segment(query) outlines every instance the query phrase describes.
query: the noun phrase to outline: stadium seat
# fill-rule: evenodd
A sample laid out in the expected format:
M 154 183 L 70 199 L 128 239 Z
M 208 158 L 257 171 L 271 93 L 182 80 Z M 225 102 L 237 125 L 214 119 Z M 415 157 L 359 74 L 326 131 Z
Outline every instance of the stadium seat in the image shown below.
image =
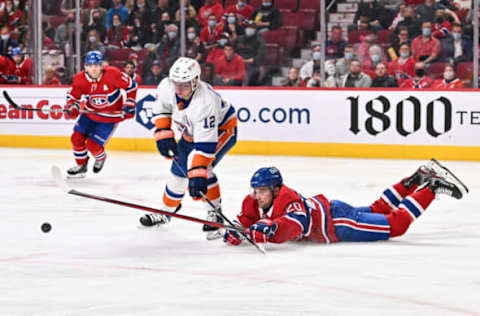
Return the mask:
M 262 0 L 250 0 L 250 5 L 255 9 L 257 9 L 261 7 Z
M 66 16 L 50 16 L 49 21 L 50 25 L 55 29 L 56 28 L 61 24 L 65 23 L 66 19 Z
M 129 48 L 120 48 L 118 49 L 108 49 L 106 53 L 107 58 L 111 61 L 118 60 L 123 62 L 127 60 L 129 55 L 132 53 L 135 53 L 135 51 Z
M 263 63 L 266 65 L 278 65 L 280 61 L 279 45 L 274 43 L 267 43 L 266 46 L 265 62 Z
M 377 44 L 389 44 L 390 42 L 390 38 L 392 31 L 387 29 L 385 29 L 377 32 Z
M 473 75 L 473 63 L 471 62 L 462 62 L 457 65 L 457 69 L 456 70 L 458 78 L 465 80 L 466 79 L 471 79 Z
M 294 12 L 282 12 L 282 25 L 285 26 L 296 26 L 300 28 L 302 28 L 304 23 L 303 19 L 303 15 L 302 13 Z
M 442 62 L 431 63 L 430 65 L 427 72 L 427 75 L 433 79 L 438 79 L 443 77 L 443 74 L 445 66 L 449 64 L 448 63 Z
M 124 65 L 125 61 L 119 60 L 113 60 L 111 61 L 110 62 L 110 66 L 116 67 L 117 68 L 121 70 L 122 72 L 124 68 Z
M 457 15 L 457 16 L 461 22 L 465 22 L 466 20 L 466 16 L 467 18 L 468 12 L 470 10 L 466 9 L 461 9 L 455 12 Z
M 372 33 L 371 31 L 353 30 L 348 33 L 348 43 L 351 44 L 355 44 L 361 42 L 361 36 L 364 36 Z
M 283 26 L 282 29 L 284 29 L 286 31 L 286 35 L 284 43 L 285 44 L 285 48 L 289 49 L 293 49 L 297 47 L 297 41 L 299 29 L 297 26 Z
M 314 9 L 300 9 L 297 11 L 303 15 L 303 25 L 302 29 L 307 30 L 305 31 L 319 30 L 320 27 L 319 22 L 319 11 L 318 11 Z
M 148 55 L 149 51 L 147 48 L 142 48 L 138 53 L 138 59 L 141 60 L 145 60 Z
M 318 0 L 299 0 L 299 9 L 312 9 L 318 11 L 320 10 L 320 1 Z
M 276 0 L 275 3 L 275 7 L 281 10 L 282 9 L 286 9 L 291 10 L 293 11 L 297 9 L 297 1 L 295 0 Z
M 281 47 L 285 46 L 285 41 L 287 33 L 285 29 L 279 28 L 281 29 L 267 31 L 262 34 L 263 37 L 266 43 L 273 43 L 277 44 Z

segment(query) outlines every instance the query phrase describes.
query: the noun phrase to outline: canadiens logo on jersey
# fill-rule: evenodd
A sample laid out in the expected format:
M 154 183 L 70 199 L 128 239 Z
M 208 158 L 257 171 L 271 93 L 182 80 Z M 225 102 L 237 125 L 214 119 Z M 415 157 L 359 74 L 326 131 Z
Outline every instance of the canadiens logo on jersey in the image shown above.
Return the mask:
M 108 106 L 109 104 L 108 97 L 105 95 L 92 95 L 88 97 L 89 101 L 94 107 L 99 108 L 104 108 Z

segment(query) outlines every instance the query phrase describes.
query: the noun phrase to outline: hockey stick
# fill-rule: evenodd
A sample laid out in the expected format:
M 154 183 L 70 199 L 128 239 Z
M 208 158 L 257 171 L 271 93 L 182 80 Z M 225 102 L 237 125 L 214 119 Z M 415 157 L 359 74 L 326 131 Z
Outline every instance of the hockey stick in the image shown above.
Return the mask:
M 200 194 L 203 199 L 209 204 L 220 217 L 232 227 L 236 226 L 223 214 L 223 213 L 220 209 L 220 208 L 215 206 L 212 202 L 204 193 L 200 191 Z M 243 230 L 236 229 L 236 231 L 240 233 L 247 241 L 258 249 L 261 253 L 266 254 L 266 250 L 253 241 Z M 184 176 L 188 178 L 188 177 L 184 169 L 182 168 L 177 159 L 173 155 L 173 161 L 182 172 Z
M 95 195 L 83 192 L 70 188 L 64 180 L 62 176 L 62 172 L 58 166 L 53 166 L 51 170 L 54 180 L 57 186 L 61 188 L 65 193 L 105 202 L 113 204 L 120 205 L 144 211 L 152 212 L 174 217 L 190 221 L 217 227 L 229 229 L 237 231 L 243 233 L 244 231 L 240 228 L 234 226 L 230 226 L 197 218 L 179 214 L 175 213 L 178 211 L 172 212 L 166 211 L 145 206 L 128 202 L 118 200 L 111 198 Z
M 3 90 L 3 96 L 12 107 L 18 110 L 33 111 L 42 112 L 59 113 L 63 112 L 68 114 L 68 110 L 66 109 L 55 109 L 47 108 L 49 109 L 37 108 L 23 107 L 18 105 L 17 103 L 13 101 L 6 90 Z M 79 110 L 79 113 L 95 113 L 95 111 L 85 110 Z M 119 111 L 115 111 L 113 112 L 107 112 L 110 114 L 119 114 L 124 113 Z

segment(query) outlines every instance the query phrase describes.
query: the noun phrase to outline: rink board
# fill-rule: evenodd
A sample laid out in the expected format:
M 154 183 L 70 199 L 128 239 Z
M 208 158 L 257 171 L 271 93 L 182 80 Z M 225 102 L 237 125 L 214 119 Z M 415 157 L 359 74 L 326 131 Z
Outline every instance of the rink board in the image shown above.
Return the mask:
M 239 122 L 238 141 L 232 152 L 243 154 L 388 158 L 407 158 L 422 159 L 434 156 L 440 159 L 480 160 L 480 97 L 477 91 L 400 90 L 294 89 L 221 89 L 217 91 L 236 108 Z M 17 111 L 9 107 L 4 99 L 0 97 L 0 146 L 52 148 L 70 148 L 69 136 L 75 122 L 63 114 L 53 114 L 38 112 Z M 155 99 L 155 88 L 141 88 L 138 93 L 136 118 L 120 124 L 107 148 L 121 150 L 156 151 L 155 144 L 151 137 L 154 127 L 152 120 L 152 105 Z M 62 108 L 68 88 L 28 87 L 5 87 L 17 103 L 38 108 Z

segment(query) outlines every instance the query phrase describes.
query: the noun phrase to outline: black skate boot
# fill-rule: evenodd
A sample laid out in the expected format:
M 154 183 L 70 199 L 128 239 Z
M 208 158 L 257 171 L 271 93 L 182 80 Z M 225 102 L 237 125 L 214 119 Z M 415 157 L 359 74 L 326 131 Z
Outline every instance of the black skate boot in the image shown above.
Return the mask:
M 217 239 L 223 237 L 224 231 L 218 227 L 212 226 L 211 226 L 204 224 L 203 227 L 203 231 L 207 233 L 207 237 L 206 235 L 207 240 L 212 240 Z M 208 210 L 207 220 L 212 222 L 223 223 L 224 221 L 222 217 L 218 215 L 216 211 L 210 210 L 209 212 Z
M 95 162 L 93 168 L 93 172 L 96 173 L 100 172 L 102 169 L 106 160 L 106 156 L 105 155 L 104 159 L 100 160 L 95 160 Z
M 402 185 L 408 189 L 411 189 L 413 185 L 421 186 L 423 184 L 427 182 L 431 177 L 436 175 L 436 173 L 433 169 L 428 167 L 424 165 L 421 165 L 414 174 L 407 178 L 402 180 Z
M 147 214 L 141 217 L 140 220 L 141 225 L 145 226 L 146 227 L 151 227 L 153 226 L 166 224 L 170 221 L 170 217 L 162 214 L 154 213 L 150 213 L 152 214 Z
M 436 194 L 445 194 L 449 196 L 451 196 L 457 199 L 461 199 L 463 196 L 463 194 L 461 190 L 457 185 L 453 183 L 448 181 L 441 177 L 432 177 L 429 181 L 428 185 L 432 191 Z
M 141 217 L 140 220 L 141 225 L 145 227 L 159 226 L 167 223 L 170 222 L 171 216 L 169 216 L 157 213 L 150 213 Z M 175 210 L 174 213 L 176 213 L 181 209 L 182 205 L 183 204 L 179 204 Z
M 70 178 L 83 178 L 87 172 L 87 166 L 89 158 L 87 157 L 86 163 L 82 165 L 77 165 L 67 170 L 67 177 Z

